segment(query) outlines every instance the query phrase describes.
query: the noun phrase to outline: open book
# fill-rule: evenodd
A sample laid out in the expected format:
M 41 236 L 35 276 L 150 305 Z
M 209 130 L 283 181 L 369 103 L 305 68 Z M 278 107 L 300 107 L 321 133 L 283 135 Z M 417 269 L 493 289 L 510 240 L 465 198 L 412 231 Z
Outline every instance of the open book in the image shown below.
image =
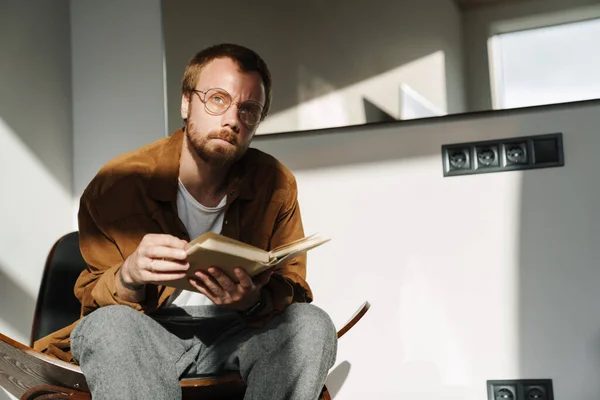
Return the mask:
M 233 270 L 237 267 L 241 267 L 252 277 L 271 268 L 276 268 L 294 257 L 329 241 L 329 238 L 315 234 L 278 247 L 270 251 L 264 250 L 213 232 L 207 232 L 188 243 L 187 254 L 187 259 L 190 265 L 185 278 L 172 281 L 159 282 L 158 284 L 182 289 L 196 291 L 188 282 L 187 277 L 194 277 L 195 272 L 199 270 L 206 271 L 210 266 L 218 267 L 234 281 L 238 281 Z

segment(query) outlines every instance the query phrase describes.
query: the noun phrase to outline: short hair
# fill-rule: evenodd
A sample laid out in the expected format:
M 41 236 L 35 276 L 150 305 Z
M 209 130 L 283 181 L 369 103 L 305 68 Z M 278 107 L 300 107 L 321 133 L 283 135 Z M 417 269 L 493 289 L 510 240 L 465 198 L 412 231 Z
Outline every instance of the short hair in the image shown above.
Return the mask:
M 272 86 L 271 75 L 265 62 L 255 51 L 240 45 L 225 43 L 211 46 L 200 51 L 190 60 L 186 67 L 182 81 L 182 94 L 192 95 L 197 83 L 202 69 L 209 63 L 215 59 L 222 58 L 229 58 L 235 62 L 243 72 L 257 72 L 261 77 L 264 86 L 266 97 L 265 103 L 263 109 L 263 118 L 267 115 L 270 108 L 272 97 Z

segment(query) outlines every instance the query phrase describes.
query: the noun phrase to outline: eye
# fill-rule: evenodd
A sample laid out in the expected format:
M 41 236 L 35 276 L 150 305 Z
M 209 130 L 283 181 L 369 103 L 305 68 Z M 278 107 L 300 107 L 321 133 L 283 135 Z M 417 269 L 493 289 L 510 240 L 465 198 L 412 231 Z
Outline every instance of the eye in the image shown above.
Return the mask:
M 260 115 L 262 111 L 262 107 L 259 105 L 253 102 L 249 101 L 244 103 L 239 106 L 239 111 L 242 113 L 252 115 Z
M 210 98 L 211 103 L 212 102 L 216 104 L 217 104 L 221 105 L 225 103 L 225 102 L 224 98 L 218 95 L 216 95 Z
M 215 106 L 216 110 L 220 110 L 227 107 L 231 104 L 231 98 L 228 93 L 222 90 L 212 89 L 207 92 L 207 105 Z

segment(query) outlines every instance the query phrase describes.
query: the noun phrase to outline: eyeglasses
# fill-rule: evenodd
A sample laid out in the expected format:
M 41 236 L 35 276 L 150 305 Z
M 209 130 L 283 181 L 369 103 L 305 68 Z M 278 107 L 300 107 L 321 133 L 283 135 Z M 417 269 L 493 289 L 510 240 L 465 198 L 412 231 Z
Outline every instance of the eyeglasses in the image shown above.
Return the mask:
M 223 89 L 217 88 L 212 88 L 206 91 L 193 90 L 193 92 L 197 93 L 200 100 L 204 104 L 206 112 L 212 115 L 223 115 L 229 108 L 234 103 L 230 94 Z M 259 102 L 252 100 L 248 100 L 241 103 L 237 103 L 238 113 L 238 117 L 246 126 L 253 126 L 258 124 L 263 118 L 263 107 Z M 204 95 L 203 99 L 200 94 Z

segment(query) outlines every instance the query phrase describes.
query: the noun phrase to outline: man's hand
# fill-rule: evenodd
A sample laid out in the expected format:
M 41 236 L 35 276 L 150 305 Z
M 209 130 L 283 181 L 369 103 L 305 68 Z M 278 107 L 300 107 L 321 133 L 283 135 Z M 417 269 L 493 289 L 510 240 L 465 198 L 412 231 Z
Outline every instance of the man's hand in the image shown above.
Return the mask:
M 122 282 L 131 287 L 138 286 L 148 283 L 173 280 L 185 277 L 185 271 L 189 268 L 189 264 L 186 260 L 187 254 L 185 250 L 187 245 L 186 241 L 167 234 L 147 234 L 143 238 L 136 250 L 125 261 L 120 271 Z
M 261 288 L 269 281 L 273 271 L 269 270 L 257 275 L 253 280 L 241 267 L 233 270 L 239 282 L 237 284 L 218 268 L 214 267 L 210 267 L 207 273 L 201 271 L 195 272 L 196 279 L 192 278 L 188 279 L 193 287 L 194 287 L 201 293 L 205 295 L 215 304 L 227 306 L 238 311 L 243 311 L 249 309 L 259 301 Z

